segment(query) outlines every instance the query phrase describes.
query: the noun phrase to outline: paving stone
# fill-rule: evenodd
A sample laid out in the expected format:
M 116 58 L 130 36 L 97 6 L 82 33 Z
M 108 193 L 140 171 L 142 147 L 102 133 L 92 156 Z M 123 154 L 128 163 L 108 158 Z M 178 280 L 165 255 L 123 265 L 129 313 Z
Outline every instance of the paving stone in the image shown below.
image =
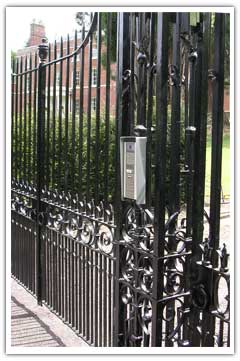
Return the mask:
M 16 281 L 12 279 L 11 284 L 11 290 L 12 294 L 11 301 L 11 346 L 32 347 L 89 347 L 89 345 L 79 337 L 55 315 L 45 306 L 39 306 L 35 298 L 20 285 Z

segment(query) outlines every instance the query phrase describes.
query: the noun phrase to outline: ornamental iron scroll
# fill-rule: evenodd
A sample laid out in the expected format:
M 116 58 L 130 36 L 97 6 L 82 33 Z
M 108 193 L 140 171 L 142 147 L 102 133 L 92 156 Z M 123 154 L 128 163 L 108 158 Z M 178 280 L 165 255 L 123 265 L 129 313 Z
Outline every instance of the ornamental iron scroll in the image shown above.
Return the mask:
M 142 225 L 137 225 L 136 214 L 136 208 L 130 206 L 126 211 L 124 218 L 125 221 L 123 225 L 122 232 L 123 238 L 125 242 L 130 244 L 147 252 L 152 252 L 153 248 L 153 214 L 147 209 L 140 209 Z

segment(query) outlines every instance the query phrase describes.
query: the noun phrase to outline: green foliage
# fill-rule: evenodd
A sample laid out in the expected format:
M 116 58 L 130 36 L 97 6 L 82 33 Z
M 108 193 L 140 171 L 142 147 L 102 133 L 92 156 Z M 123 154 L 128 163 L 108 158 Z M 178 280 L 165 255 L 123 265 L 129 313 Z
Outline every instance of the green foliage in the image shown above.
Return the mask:
M 109 134 L 108 151 L 106 141 L 106 123 L 104 114 L 102 114 L 99 123 L 99 135 L 97 138 L 96 118 L 93 113 L 89 123 L 86 114 L 83 115 L 82 127 L 79 123 L 78 115 L 75 120 L 75 125 L 70 113 L 68 121 L 66 124 L 64 117 L 61 121 L 58 116 L 54 121 L 51 116 L 49 123 L 49 132 L 47 131 L 48 127 L 48 122 L 47 117 L 45 122 L 44 167 L 43 172 L 49 180 L 47 184 L 48 188 L 69 191 L 74 193 L 79 191 L 80 183 L 82 183 L 82 193 L 86 194 L 88 186 L 90 196 L 94 197 L 95 186 L 98 181 L 100 199 L 104 197 L 104 183 L 105 167 L 107 166 L 108 174 L 108 196 L 110 200 L 114 194 L 115 174 L 115 119 L 110 116 L 109 123 Z M 17 137 L 14 129 L 13 135 L 13 155 L 14 167 L 19 166 L 20 159 L 24 160 L 24 152 L 28 156 L 29 152 L 31 161 L 27 166 L 30 170 L 31 177 L 30 182 L 34 181 L 33 160 L 36 155 L 36 147 L 34 150 L 34 129 L 33 118 L 29 119 L 27 116 L 26 121 L 25 143 L 24 141 L 23 118 L 22 123 L 18 118 Z M 87 178 L 87 168 L 88 146 L 90 151 L 89 158 L 89 178 Z M 98 178 L 96 180 L 95 171 L 98 164 Z M 20 136 L 22 139 L 21 145 L 22 151 L 20 154 Z M 98 153 L 95 152 L 98 138 Z M 107 164 L 105 155 L 108 153 L 108 160 Z M 80 160 L 82 172 L 80 172 L 79 167 Z M 88 139 L 88 130 L 90 129 L 90 136 Z M 29 120 L 31 124 L 29 133 Z M 19 179 L 19 168 L 17 177 Z M 15 151 L 17 144 L 17 152 Z
M 16 52 L 12 50 L 11 51 L 11 64 L 14 64 L 16 61 Z
M 110 60 L 112 63 L 116 62 L 116 58 L 117 40 L 117 12 L 113 12 L 112 14 L 111 12 L 111 33 L 110 52 Z M 101 13 L 102 19 L 103 40 L 103 41 L 106 47 L 107 44 L 107 28 L 109 13 Z M 104 67 L 104 63 L 103 61 L 103 65 Z

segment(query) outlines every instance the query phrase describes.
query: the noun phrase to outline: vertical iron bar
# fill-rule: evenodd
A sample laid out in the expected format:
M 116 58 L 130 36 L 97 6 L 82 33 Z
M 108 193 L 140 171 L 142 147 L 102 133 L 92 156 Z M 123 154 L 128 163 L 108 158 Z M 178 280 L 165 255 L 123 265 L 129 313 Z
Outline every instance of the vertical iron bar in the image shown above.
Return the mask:
M 28 182 L 32 185 L 33 182 L 32 177 L 32 151 L 33 153 L 32 144 L 32 74 L 30 71 L 29 75 L 29 79 L 28 90 L 29 94 L 28 99 Z M 30 53 L 29 62 L 29 67 L 31 71 L 32 69 L 32 56 Z
M 45 111 L 45 94 L 46 72 L 46 67 L 43 65 L 46 61 L 48 50 L 48 46 L 44 38 L 41 45 L 39 45 L 39 55 L 40 61 L 38 70 L 39 74 L 38 89 L 38 117 L 37 140 L 37 218 L 37 247 L 36 251 L 37 257 L 37 296 L 38 304 L 42 306 L 42 251 L 41 224 L 39 221 L 39 216 L 42 211 L 41 194 L 43 188 L 44 176 L 43 172 L 44 166 L 44 133 Z
M 208 61 L 209 57 L 208 55 L 210 23 L 210 13 L 202 13 L 201 18 L 202 34 L 199 34 L 198 45 L 199 50 L 198 53 L 198 62 L 197 66 L 198 68 L 196 80 L 197 85 L 196 92 L 196 99 L 198 99 L 196 106 L 195 120 L 196 132 L 194 156 L 194 165 L 195 163 L 193 186 L 193 215 L 192 219 L 193 225 L 193 234 L 192 255 L 192 272 L 194 273 L 195 262 L 201 260 L 202 254 L 199 245 L 203 241 L 204 219 L 204 203 L 205 181 L 206 146 L 207 115 L 208 107 Z M 193 332 L 192 339 L 192 346 L 199 346 L 201 340 L 200 339 L 198 332 Z M 193 326 L 195 330 L 198 323 L 199 313 L 196 311 Z M 203 320 L 203 324 L 206 322 L 204 313 Z M 207 282 L 212 282 L 210 278 Z
M 71 187 L 71 191 L 75 193 L 76 189 L 75 172 L 75 128 L 76 108 L 76 53 L 73 57 L 73 69 L 72 88 L 72 155 L 71 160 L 72 158 L 71 171 L 71 180 L 72 184 Z M 74 49 L 78 48 L 77 47 L 77 31 L 75 31 L 74 45 Z
M 130 70 L 130 84 L 129 105 L 129 111 L 130 115 L 129 117 L 130 127 L 129 134 L 132 134 L 135 122 L 135 101 L 136 103 L 135 94 L 135 80 L 136 82 L 135 73 L 135 47 L 134 43 L 135 39 L 135 30 L 136 14 L 131 12 L 130 17 L 130 25 L 129 23 L 130 29 L 130 45 L 129 43 L 130 49 L 130 64 L 129 62 Z
M 180 18 L 181 14 L 177 13 L 175 15 L 175 21 L 173 24 L 173 40 L 172 45 L 173 49 L 172 60 L 172 66 L 174 70 L 175 78 L 173 80 L 171 106 L 171 118 L 170 141 L 170 167 L 169 172 L 170 176 L 169 199 L 169 208 L 170 216 L 180 209 L 180 126 L 181 122 L 180 103 L 180 94 L 181 96 L 180 87 L 180 71 L 181 67 L 180 60 Z M 170 252 L 175 252 L 177 246 L 174 234 L 177 225 L 173 224 L 169 229 L 169 233 L 174 235 L 168 238 L 168 248 Z M 166 316 L 171 315 L 172 309 L 175 309 L 175 301 L 169 301 L 166 307 Z M 170 335 L 174 328 L 174 319 L 171 321 L 166 323 L 166 334 Z M 175 267 L 175 260 L 169 260 L 167 268 L 170 269 Z M 170 340 L 166 340 L 166 347 L 173 346 L 173 342 Z M 174 286 L 170 291 L 174 291 Z
M 27 73 L 26 75 L 27 67 L 27 56 L 25 56 L 25 66 L 24 85 L 24 101 L 23 99 L 24 105 L 24 112 L 23 117 L 24 121 L 23 136 L 23 169 L 23 174 L 24 182 L 26 182 L 27 168 Z
M 51 101 L 50 103 L 51 95 L 51 65 L 49 65 L 48 68 L 48 77 L 47 96 L 47 118 L 46 137 L 46 185 L 49 190 L 50 172 L 50 123 L 51 105 Z M 51 44 L 49 44 L 49 49 L 48 60 L 50 63 L 51 59 Z
M 102 264 L 103 266 L 102 260 L 102 256 L 100 252 L 99 255 L 99 347 L 101 347 L 103 346 L 102 342 L 102 338 L 103 334 L 102 334 L 103 316 L 102 310 L 103 302 L 103 284 L 102 279 L 103 273 Z
M 38 115 L 37 108 L 37 87 L 38 77 L 38 73 L 36 70 L 34 73 L 34 91 L 33 89 L 34 95 L 34 105 L 33 109 L 34 115 L 34 122 L 33 141 L 33 157 L 34 175 L 34 185 L 36 188 L 37 182 L 37 113 Z M 35 62 L 34 66 L 36 69 L 38 62 L 38 55 L 36 51 L 35 56 Z
M 97 74 L 96 95 L 96 119 L 95 140 L 95 180 L 98 180 L 98 181 L 95 181 L 95 185 L 94 194 L 95 202 L 98 203 L 99 199 L 99 180 L 100 175 L 99 170 L 99 146 L 100 124 L 100 96 L 101 74 L 101 13 L 98 13 L 97 34 Z
M 150 208 L 152 204 L 152 127 L 153 105 L 153 86 L 154 70 L 153 66 L 155 45 L 154 42 L 155 38 L 154 37 L 154 30 L 155 26 L 156 14 L 151 13 L 150 24 L 150 40 L 149 59 L 148 84 L 148 93 L 147 116 L 147 129 L 146 162 L 146 204 L 147 208 Z
M 107 287 L 107 280 L 108 276 L 107 265 L 107 260 L 108 258 L 103 256 L 103 278 L 104 276 L 103 283 L 103 290 L 104 288 L 103 295 L 103 334 L 103 345 L 101 346 L 106 347 L 107 345 L 107 322 L 108 318 L 107 317 L 108 307 L 107 301 L 109 297 L 110 296 L 106 293 L 108 292 Z
M 86 339 L 89 340 L 90 330 L 90 324 L 89 320 L 90 320 L 89 316 L 90 312 L 90 299 L 89 288 L 90 290 L 89 283 L 89 248 L 87 248 L 86 251 Z
M 66 193 L 68 189 L 68 187 L 69 169 L 68 158 L 68 146 L 69 126 L 69 58 L 67 58 L 66 63 L 66 79 L 65 104 L 65 141 L 64 158 L 65 164 L 64 183 L 64 187 Z M 70 47 L 69 34 L 67 37 L 67 54 L 71 53 L 70 52 Z
M 202 241 L 203 233 L 204 197 L 205 181 L 206 141 L 207 109 L 208 101 L 208 61 L 209 27 L 210 15 L 207 13 L 203 13 L 203 40 L 199 38 L 199 45 L 201 42 L 201 48 L 199 47 L 197 80 L 196 97 L 198 101 L 196 104 L 195 123 L 196 129 L 195 156 L 195 164 L 199 166 L 195 168 L 194 181 L 194 186 L 193 193 L 194 191 L 193 214 L 193 236 L 194 240 L 193 247 L 193 253 L 198 259 L 200 256 L 198 244 Z
M 146 125 L 146 88 L 147 72 L 146 74 L 147 59 L 146 50 L 144 44 L 144 38 L 146 34 L 146 13 L 138 13 L 138 24 L 139 22 L 138 32 L 139 42 L 138 40 L 139 52 L 137 58 L 138 65 L 137 70 L 138 68 L 138 79 L 137 100 L 137 124 Z
M 15 138 L 14 136 L 15 151 L 14 155 L 15 161 L 15 178 L 16 180 L 19 179 L 18 174 L 19 165 L 18 158 L 19 156 L 18 151 L 19 147 L 18 130 L 18 122 L 19 124 L 18 117 L 19 100 L 18 91 L 18 76 L 16 76 L 15 79 L 16 79 L 15 96 Z M 15 69 L 16 74 L 18 74 L 19 68 L 19 61 L 17 58 L 16 63 L 16 71 Z
M 130 123 L 129 100 L 129 92 L 123 96 L 123 76 L 130 66 L 129 19 L 129 13 L 118 13 L 117 18 L 117 76 L 116 87 L 117 93 L 116 116 L 116 156 L 115 160 L 116 162 L 114 200 L 115 198 L 115 214 L 116 230 L 115 237 L 116 241 L 119 242 L 121 238 L 122 216 L 122 209 L 120 179 L 120 136 L 129 134 Z M 113 346 L 124 346 L 124 337 L 123 333 L 124 325 L 124 305 L 121 301 L 120 290 L 121 285 L 120 282 L 120 265 L 121 247 L 118 242 L 115 249 L 115 255 L 116 261 L 114 273 L 116 278 L 114 294 L 114 310 L 113 312 L 114 318 L 113 322 L 114 326 Z
M 56 179 L 55 170 L 56 147 L 56 75 L 57 77 L 56 72 L 57 72 L 56 63 L 54 63 L 53 84 L 53 92 L 52 111 L 52 150 L 51 154 L 52 162 L 52 176 L 51 185 L 53 189 L 54 189 L 56 185 L 55 183 Z M 58 58 L 57 57 L 57 44 L 55 40 L 54 45 L 54 59 Z
M 60 160 L 62 157 L 62 112 L 62 83 L 63 65 L 63 61 L 60 61 L 59 80 L 59 118 L 58 123 L 59 121 L 59 137 L 58 135 L 59 141 L 59 146 L 58 144 L 59 149 L 58 160 L 59 158 L 58 171 L 58 185 L 60 188 L 58 189 L 62 189 L 62 182 L 61 178 L 62 174 L 62 163 Z M 63 39 L 61 36 L 60 45 L 60 57 L 64 56 L 63 55 Z
M 176 82 L 173 86 L 172 91 L 171 118 L 171 142 L 170 165 L 170 190 L 169 194 L 170 212 L 172 214 L 179 210 L 180 202 L 179 196 L 180 170 L 180 126 L 181 122 L 180 103 L 181 90 L 180 85 L 181 85 L 180 72 L 181 68 L 180 57 L 180 18 L 181 14 L 176 13 L 176 23 L 173 24 L 173 64 L 176 74 Z
M 168 33 L 169 29 L 168 18 L 168 14 L 164 13 L 158 13 L 157 35 L 157 61 L 156 68 L 157 72 L 156 87 L 156 135 L 155 162 L 156 166 L 155 175 L 155 200 L 154 223 L 154 247 L 153 270 L 156 277 L 154 277 L 153 292 L 153 296 L 155 300 L 153 303 L 152 340 L 152 346 L 162 346 L 162 320 L 163 304 L 156 301 L 163 297 L 163 275 L 164 266 L 163 261 L 159 257 L 164 257 L 165 231 L 166 180 L 166 147 L 167 125 L 167 104 L 168 82 Z
M 22 144 L 22 90 L 23 92 L 22 85 L 22 81 L 23 75 L 20 75 L 20 103 L 19 120 L 19 178 L 22 183 L 22 180 Z M 23 60 L 21 56 L 20 61 L 20 73 L 24 72 L 23 71 Z
M 221 182 L 222 160 L 223 123 L 223 116 L 224 108 L 223 110 L 224 94 L 224 60 L 225 27 L 225 14 L 215 13 L 214 54 L 214 68 L 213 70 L 217 77 L 213 81 L 213 96 L 212 119 L 212 143 L 211 166 L 211 182 L 210 205 L 210 245 L 213 249 L 212 256 L 212 263 L 213 267 L 218 267 L 218 256 L 216 251 L 219 247 L 220 218 L 221 198 Z
M 90 188 L 90 178 L 91 148 L 91 93 L 92 73 L 92 35 L 90 35 L 89 40 L 89 44 L 88 71 L 88 94 L 87 115 L 87 171 L 86 186 L 86 190 L 87 202 L 88 200 L 89 202 L 91 189 Z
M 11 69 L 11 180 L 14 176 L 15 170 L 14 168 L 16 168 L 15 164 L 14 155 L 15 155 L 14 148 L 14 104 L 15 96 L 14 98 L 15 86 L 15 81 L 16 77 L 13 75 L 15 68 L 15 62 L 12 58 Z
M 81 50 L 80 55 L 80 89 L 79 110 L 79 166 L 78 164 L 79 171 L 78 175 L 79 179 L 79 186 L 78 190 L 79 198 L 82 199 L 83 185 L 83 179 L 82 179 L 84 175 L 83 172 L 83 115 L 84 111 L 83 107 L 84 101 L 84 54 L 85 48 L 84 46 Z M 85 29 L 83 25 L 82 34 L 82 42 L 84 39 Z M 89 178 L 85 178 L 87 184 Z
M 94 288 L 95 296 L 95 307 L 94 311 L 95 315 L 95 344 L 94 342 L 95 347 L 99 347 L 99 296 L 99 271 L 98 258 L 98 254 L 99 253 L 95 252 L 95 272 L 94 276 L 95 280 L 95 290 Z
M 110 60 L 110 56 L 111 34 L 111 29 L 112 15 L 113 14 L 109 13 L 107 19 L 107 38 L 106 59 L 106 87 L 105 108 L 105 136 L 104 157 L 104 163 L 105 161 L 104 168 L 104 200 L 108 202 L 108 196 L 109 176 L 109 119 L 110 113 L 109 115 L 110 97 L 110 64 L 111 66 Z
M 93 307 L 94 299 L 93 290 L 94 274 L 93 269 L 94 271 L 94 265 L 93 250 L 91 250 L 91 267 L 90 284 L 90 293 L 91 297 L 90 302 L 90 308 L 91 322 L 90 339 L 90 343 L 93 344 L 94 336 L 93 338 L 94 330 L 94 316 Z

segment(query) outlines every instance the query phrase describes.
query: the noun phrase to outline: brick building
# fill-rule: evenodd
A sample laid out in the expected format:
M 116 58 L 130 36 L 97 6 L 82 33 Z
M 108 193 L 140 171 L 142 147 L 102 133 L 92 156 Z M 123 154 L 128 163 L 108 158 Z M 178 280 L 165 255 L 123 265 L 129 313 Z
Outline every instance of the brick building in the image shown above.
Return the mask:
M 72 111 L 73 103 L 72 99 L 73 95 L 74 61 L 74 57 L 70 57 L 69 62 L 69 74 L 67 71 L 67 60 L 62 61 L 50 66 L 50 71 L 48 66 L 47 71 L 46 85 L 48 85 L 48 78 L 50 74 L 50 96 L 52 99 L 55 92 L 55 103 L 57 111 L 59 111 L 59 93 L 61 82 L 62 96 L 62 110 L 64 114 L 66 105 L 66 101 L 65 97 L 66 93 L 67 81 L 69 81 L 69 89 L 68 93 L 69 97 L 69 102 L 68 107 L 70 112 Z M 31 61 L 33 67 L 38 66 L 38 46 L 42 43 L 42 38 L 47 36 L 44 25 L 40 23 L 33 22 L 30 26 L 30 34 L 26 47 L 18 50 L 16 56 L 17 59 L 22 59 L 22 71 L 29 69 Z M 91 77 L 91 109 L 93 113 L 96 109 L 96 97 L 97 75 L 97 63 L 98 59 L 97 54 L 97 48 L 96 39 L 93 35 L 92 56 L 92 60 L 91 64 L 92 68 Z M 89 59 L 89 46 L 87 45 L 84 52 L 84 71 L 83 94 L 83 107 L 85 113 L 87 110 L 88 97 Z M 115 115 L 116 89 L 115 75 L 116 69 L 116 63 L 111 63 L 110 90 L 110 113 Z M 79 112 L 80 98 L 80 53 L 76 57 L 76 73 L 75 77 L 76 91 L 75 103 L 76 111 Z M 100 108 L 104 113 L 106 92 L 106 69 L 101 65 L 100 86 Z M 48 61 L 61 57 L 61 42 L 56 40 L 54 44 L 49 44 L 49 57 Z M 32 84 L 32 92 L 33 94 L 34 74 L 32 74 L 30 79 L 30 75 L 27 76 L 27 90 L 29 93 L 29 84 Z M 71 54 L 75 49 L 75 41 L 73 36 L 69 42 L 69 49 Z M 63 57 L 68 53 L 68 49 L 67 37 L 63 41 Z M 79 31 L 77 39 L 77 48 L 80 44 L 82 35 Z M 101 54 L 105 54 L 106 48 L 102 42 Z M 67 72 L 69 75 L 69 80 L 67 80 Z

